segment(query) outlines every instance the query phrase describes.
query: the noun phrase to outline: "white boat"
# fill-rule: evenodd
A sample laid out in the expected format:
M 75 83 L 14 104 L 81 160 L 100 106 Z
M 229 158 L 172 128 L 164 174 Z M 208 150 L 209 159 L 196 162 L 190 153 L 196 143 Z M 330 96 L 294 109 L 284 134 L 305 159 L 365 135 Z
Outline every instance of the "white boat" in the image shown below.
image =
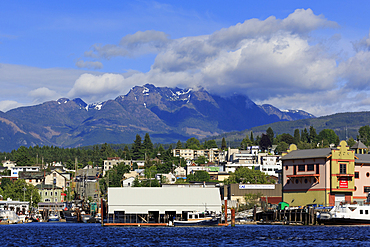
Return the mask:
M 173 226 L 218 226 L 219 222 L 219 217 L 216 217 L 216 215 L 208 213 L 209 212 L 187 212 L 183 220 L 175 220 L 173 221 Z
M 330 211 L 326 212 L 317 212 L 317 219 L 320 224 L 333 225 L 359 225 L 370 224 L 370 204 L 366 203 L 360 205 L 356 203 L 341 203 L 341 204 L 333 207 Z
M 48 222 L 58 222 L 60 221 L 60 217 L 58 213 L 59 212 L 52 212 L 54 211 L 50 212 L 49 216 L 48 217 Z
M 0 210 L 0 222 L 3 223 L 7 223 L 11 224 L 22 223 L 22 221 L 18 215 L 13 211 L 7 210 Z

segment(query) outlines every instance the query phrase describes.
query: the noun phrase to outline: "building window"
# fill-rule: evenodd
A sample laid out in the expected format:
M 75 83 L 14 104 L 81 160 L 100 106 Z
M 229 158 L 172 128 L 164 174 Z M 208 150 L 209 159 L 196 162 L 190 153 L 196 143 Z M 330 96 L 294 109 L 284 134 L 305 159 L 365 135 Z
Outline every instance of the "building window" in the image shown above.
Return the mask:
M 370 187 L 366 186 L 364 188 L 364 193 L 369 193 L 370 191 Z
M 363 210 L 360 210 L 360 214 L 363 214 Z
M 366 174 L 366 175 L 368 178 L 370 174 L 369 173 L 368 171 Z
M 347 173 L 346 168 L 346 164 L 340 164 L 340 174 L 346 174 Z
M 305 165 L 298 165 L 298 171 L 300 172 L 304 172 L 305 170 Z
M 314 171 L 314 165 L 313 164 L 309 164 L 308 166 L 307 164 L 307 171 Z
M 359 172 L 355 172 L 355 178 L 358 179 L 359 179 Z
M 49 195 L 48 194 L 46 190 L 45 192 L 45 196 Z

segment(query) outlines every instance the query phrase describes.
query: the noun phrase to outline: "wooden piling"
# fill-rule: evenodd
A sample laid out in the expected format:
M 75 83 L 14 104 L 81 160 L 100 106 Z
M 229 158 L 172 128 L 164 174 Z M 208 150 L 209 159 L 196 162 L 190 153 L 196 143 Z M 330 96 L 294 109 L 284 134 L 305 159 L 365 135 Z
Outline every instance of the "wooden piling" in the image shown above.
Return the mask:
M 233 207 L 231 210 L 231 226 L 234 227 L 235 227 L 235 210 Z

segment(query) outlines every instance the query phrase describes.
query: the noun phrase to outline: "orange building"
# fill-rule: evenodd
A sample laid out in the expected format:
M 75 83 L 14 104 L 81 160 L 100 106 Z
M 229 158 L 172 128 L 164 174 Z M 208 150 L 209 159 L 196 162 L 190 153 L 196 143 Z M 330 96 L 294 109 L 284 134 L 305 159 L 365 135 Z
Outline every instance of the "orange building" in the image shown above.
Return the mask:
M 366 172 L 370 173 L 370 155 L 364 154 L 362 159 L 364 165 L 360 166 L 355 160 L 360 160 L 355 153 L 355 150 L 348 148 L 346 141 L 341 141 L 337 148 L 328 148 L 316 149 L 298 150 L 296 145 L 292 144 L 287 152 L 282 156 L 282 190 L 283 200 L 293 206 L 301 206 L 309 204 L 316 204 L 328 206 L 333 206 L 343 201 L 353 201 L 353 199 L 359 199 L 364 200 L 367 196 L 367 190 L 370 190 L 370 177 L 366 181 Z

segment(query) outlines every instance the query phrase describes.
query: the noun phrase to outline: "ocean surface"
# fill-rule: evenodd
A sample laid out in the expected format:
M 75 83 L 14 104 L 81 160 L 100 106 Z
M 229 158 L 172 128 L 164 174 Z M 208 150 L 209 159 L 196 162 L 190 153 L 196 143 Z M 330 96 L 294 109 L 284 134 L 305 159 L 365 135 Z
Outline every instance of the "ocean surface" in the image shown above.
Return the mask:
M 27 223 L 29 224 L 9 225 L 0 225 L 0 236 L 1 246 L 191 246 L 310 246 L 370 246 L 370 226 L 274 226 L 242 225 L 234 227 L 174 228 L 176 227 L 102 227 L 98 224 L 42 223 Z

